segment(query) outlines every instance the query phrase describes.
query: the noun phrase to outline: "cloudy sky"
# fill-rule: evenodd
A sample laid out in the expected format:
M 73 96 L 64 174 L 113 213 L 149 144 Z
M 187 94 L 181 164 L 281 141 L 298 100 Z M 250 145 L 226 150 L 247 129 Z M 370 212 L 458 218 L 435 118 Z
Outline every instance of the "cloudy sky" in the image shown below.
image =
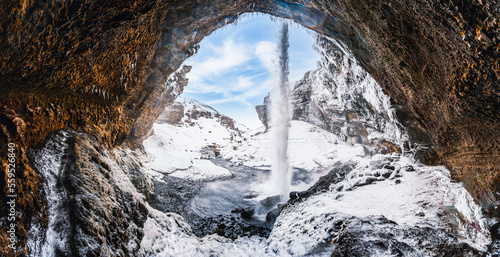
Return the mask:
M 249 127 L 254 128 L 261 125 L 255 110 L 255 105 L 262 104 L 264 96 L 270 91 L 273 85 L 277 58 L 276 48 L 277 36 L 281 23 L 272 22 L 269 15 L 252 15 L 248 14 L 241 17 L 236 25 L 228 25 L 216 31 L 202 41 L 198 53 L 187 60 L 184 64 L 193 66 L 192 71 L 188 73 L 189 83 L 181 97 L 195 99 L 210 105 L 222 113 Z M 306 71 L 314 69 L 319 56 L 313 48 L 314 39 L 311 33 L 299 25 L 294 24 L 290 27 L 290 81 L 300 80 Z

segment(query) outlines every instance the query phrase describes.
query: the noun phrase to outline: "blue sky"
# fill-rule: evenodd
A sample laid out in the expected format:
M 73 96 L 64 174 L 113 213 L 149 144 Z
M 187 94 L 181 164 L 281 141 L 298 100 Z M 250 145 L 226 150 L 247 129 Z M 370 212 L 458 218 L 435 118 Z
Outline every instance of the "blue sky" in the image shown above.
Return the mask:
M 247 14 L 241 16 L 236 25 L 228 25 L 216 31 L 202 40 L 198 53 L 187 60 L 184 64 L 194 66 L 187 76 L 189 80 L 188 86 L 184 90 L 182 97 L 195 99 L 210 105 L 222 113 L 249 127 L 254 128 L 261 125 L 255 110 L 255 105 L 262 104 L 264 96 L 272 89 L 277 60 L 276 45 L 280 23 L 271 21 L 270 16 L 261 14 Z M 311 33 L 301 26 L 294 24 L 290 27 L 290 81 L 296 81 L 303 77 L 304 73 L 315 68 L 319 55 L 313 48 L 314 39 Z

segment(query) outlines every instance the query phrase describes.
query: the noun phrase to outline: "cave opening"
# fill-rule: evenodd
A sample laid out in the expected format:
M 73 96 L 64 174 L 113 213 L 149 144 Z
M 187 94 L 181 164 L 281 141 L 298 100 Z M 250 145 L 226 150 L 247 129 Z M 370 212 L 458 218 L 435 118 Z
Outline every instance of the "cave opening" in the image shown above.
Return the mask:
M 337 212 L 360 217 L 381 215 L 402 224 L 441 224 L 438 204 L 424 207 L 405 203 L 405 197 L 414 197 L 416 201 L 427 202 L 443 189 L 462 194 L 463 188 L 456 187 L 449 180 L 445 169 L 421 166 L 413 157 L 408 131 L 398 120 L 393 102 L 355 57 L 345 40 L 345 34 L 326 32 L 324 14 L 292 6 L 282 9 L 273 9 L 273 15 L 289 17 L 301 24 L 332 37 L 316 35 L 315 44 L 319 54 L 318 66 L 300 78 L 291 89 L 293 110 L 290 139 L 291 145 L 290 158 L 295 186 L 285 206 L 280 195 L 265 195 L 262 181 L 269 177 L 269 160 L 262 142 L 269 141 L 271 135 L 265 130 L 246 135 L 221 113 L 197 101 L 188 100 L 168 107 L 153 127 L 155 132 L 144 142 L 145 150 L 152 154 L 146 164 L 158 181 L 154 181 L 157 198 L 150 204 L 161 211 L 180 213 L 199 238 L 213 234 L 233 239 L 240 239 L 251 235 L 282 243 L 284 232 L 300 237 L 303 230 L 286 227 L 292 224 L 302 227 L 314 220 L 327 220 L 326 225 Z M 214 142 L 216 124 L 198 122 L 209 117 L 215 117 L 227 127 L 234 127 L 228 134 L 231 143 Z M 226 91 L 205 85 L 190 89 L 189 81 L 183 93 L 205 98 L 210 90 L 222 95 L 235 97 Z M 457 228 L 457 232 L 477 247 L 484 247 L 488 234 Z M 478 220 L 482 229 L 486 222 L 476 215 L 477 206 L 468 202 L 466 207 L 458 212 Z M 315 253 L 318 249 L 290 249 L 278 243 L 270 248 L 277 252 Z M 163 131 L 158 128 L 165 122 L 172 122 L 171 115 L 185 124 Z M 445 181 L 433 190 L 422 190 L 428 182 Z M 192 71 L 199 63 L 208 70 L 213 69 L 208 62 L 192 61 Z M 359 46 L 353 50 L 364 56 L 366 50 Z M 251 87 L 247 80 L 241 78 L 237 83 Z M 203 130 L 213 138 L 198 137 Z M 333 251 L 332 246 L 326 246 L 318 251 Z M 256 109 L 266 110 L 266 101 Z M 421 209 L 416 218 L 409 214 Z M 331 234 L 322 239 L 330 241 L 334 238 Z M 192 145 L 200 144 L 199 149 L 192 151 Z M 233 42 L 221 45 L 227 47 L 233 46 Z M 182 152 L 173 155 L 173 148 Z M 216 104 L 225 102 L 208 99 Z M 203 76 L 194 76 L 194 82 Z M 235 17 L 226 17 L 230 22 Z M 230 76 L 222 74 L 225 80 Z M 240 113 L 235 107 L 230 109 Z
M 4 11 L 17 3 L 0 7 L 6 17 L 3 21 L 2 85 L 0 141 L 19 143 L 18 188 L 33 189 L 34 195 L 20 193 L 18 211 L 24 215 L 19 224 L 19 248 L 29 249 L 32 255 L 92 255 L 199 256 L 222 255 L 293 256 L 377 256 L 382 252 L 398 255 L 442 255 L 445 248 L 448 255 L 479 255 L 479 251 L 497 252 L 498 239 L 495 233 L 498 211 L 495 196 L 498 166 L 498 91 L 495 87 L 498 77 L 498 4 L 494 1 L 413 1 L 410 5 L 381 1 L 248 1 L 138 1 L 106 4 L 92 0 L 51 3 L 19 1 L 19 8 Z M 149 134 L 158 115 L 182 91 L 189 68 L 179 69 L 204 37 L 234 21 L 242 12 L 260 12 L 290 19 L 323 35 L 316 40 L 321 57 L 317 68 L 306 74 L 293 89 L 292 151 L 290 159 L 298 182 L 313 183 L 308 171 L 327 174 L 311 187 L 293 192 L 285 206 L 278 206 L 276 197 L 260 199 L 258 192 L 246 191 L 252 183 L 268 175 L 267 155 L 255 149 L 270 137 L 265 131 L 249 135 L 236 130 L 234 120 L 198 102 L 188 102 L 189 109 L 174 103 L 169 110 L 172 119 L 161 115 L 153 134 Z M 410 136 L 424 154 L 418 157 L 426 164 L 447 163 L 454 177 L 463 182 L 475 199 L 459 184 L 450 179 L 450 170 L 442 166 L 427 166 L 408 156 Z M 231 143 L 223 145 L 198 135 L 202 131 L 214 136 L 217 126 L 224 128 Z M 147 136 L 144 147 L 153 151 L 175 150 L 155 159 L 154 155 L 143 156 L 140 147 Z M 166 132 L 157 126 L 187 116 L 185 126 L 173 126 Z M 204 219 L 189 217 L 207 210 L 228 210 L 228 215 L 214 214 Z M 267 214 L 278 219 L 272 230 L 254 220 L 267 220 Z M 256 200 L 265 211 L 249 208 L 244 203 Z M 78 132 L 59 132 L 49 137 L 52 132 L 70 128 Z M 171 81 L 163 84 L 165 77 L 175 71 Z M 23 155 L 37 146 L 29 160 Z M 252 87 L 242 77 L 240 87 Z M 481 209 L 474 201 L 484 201 Z M 184 218 L 169 212 L 183 213 Z
M 153 206 L 167 212 L 171 211 L 181 214 L 192 227 L 197 235 L 204 236 L 214 232 L 235 239 L 239 236 L 254 234 L 267 237 L 279 210 L 288 199 L 288 195 L 278 194 L 269 178 L 273 160 L 268 157 L 272 151 L 273 137 L 270 132 L 267 111 L 274 84 L 278 83 L 278 66 L 277 34 L 281 23 L 289 24 L 289 66 L 290 82 L 286 84 L 290 91 L 303 80 L 306 73 L 316 69 L 321 56 L 317 47 L 318 35 L 298 24 L 265 14 L 249 13 L 241 15 L 235 23 L 222 27 L 203 39 L 196 48 L 196 53 L 185 61 L 180 71 L 188 71 L 183 74 L 183 91 L 174 104 L 167 107 L 153 126 L 153 133 L 144 143 L 145 149 L 151 157 L 148 164 L 157 180 L 155 186 L 158 197 Z M 310 170 L 306 167 L 293 167 L 292 191 L 303 191 L 312 185 L 327 169 L 319 165 Z M 297 138 L 297 134 L 307 133 L 305 126 L 294 124 L 294 157 L 297 157 L 299 149 L 305 145 L 310 148 L 307 137 Z M 300 159 L 313 159 L 309 154 Z M 219 226 L 225 227 L 220 231 Z
M 276 82 L 276 33 L 280 18 L 272 18 L 266 14 L 245 14 L 232 25 L 226 25 L 206 37 L 194 48 L 198 52 L 185 61 L 180 69 L 169 78 L 171 87 L 182 83 L 183 91 L 177 102 L 167 107 L 153 126 L 153 132 L 143 143 L 149 157 L 145 165 L 150 169 L 157 198 L 150 204 L 159 210 L 181 214 L 199 237 L 215 233 L 233 239 L 253 235 L 268 237 L 276 219 L 287 200 L 303 199 L 326 189 L 325 184 L 339 182 L 350 172 L 364 166 L 365 170 L 354 171 L 350 176 L 358 176 L 363 179 L 347 182 L 334 190 L 340 192 L 394 178 L 393 172 L 377 170 L 383 162 L 401 166 L 413 160 L 403 145 L 409 141 L 406 131 L 397 119 L 389 97 L 361 65 L 342 41 L 307 31 L 302 25 L 292 25 L 290 48 L 290 98 L 291 114 L 288 156 L 292 173 L 290 194 L 283 195 L 276 192 L 270 179 L 273 162 L 270 148 L 274 139 L 268 119 L 272 104 L 269 93 Z M 391 210 L 383 205 L 376 210 L 383 213 Z M 294 17 L 311 26 L 307 19 Z M 388 193 L 384 189 L 380 197 Z

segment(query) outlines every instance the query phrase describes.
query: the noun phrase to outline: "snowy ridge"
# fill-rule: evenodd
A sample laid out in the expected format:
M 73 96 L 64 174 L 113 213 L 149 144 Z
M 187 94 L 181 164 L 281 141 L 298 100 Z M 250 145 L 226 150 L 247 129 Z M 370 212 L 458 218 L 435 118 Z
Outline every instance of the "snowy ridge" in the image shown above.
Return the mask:
M 185 98 L 179 102 L 184 106 L 185 110 L 197 110 L 209 112 L 213 114 L 220 114 L 219 112 L 210 106 L 197 100 L 188 98 Z

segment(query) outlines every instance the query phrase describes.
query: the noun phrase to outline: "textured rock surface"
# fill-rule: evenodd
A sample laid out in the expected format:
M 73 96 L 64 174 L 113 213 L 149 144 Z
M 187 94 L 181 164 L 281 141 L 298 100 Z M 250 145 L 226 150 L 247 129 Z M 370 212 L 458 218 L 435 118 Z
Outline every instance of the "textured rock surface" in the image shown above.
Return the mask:
M 381 88 L 375 81 L 359 64 L 346 47 L 326 37 L 318 36 L 315 45 L 321 56 L 316 69 L 306 73 L 302 79 L 296 83 L 291 93 L 293 113 L 292 119 L 304 121 L 322 128 L 338 136 L 342 140 L 350 144 L 362 143 L 366 146 L 370 146 L 372 153 L 405 152 L 415 151 L 419 157 L 424 150 L 429 153 L 433 150 L 430 138 L 417 120 L 413 117 L 407 117 L 420 126 L 410 125 L 404 128 L 397 119 L 396 114 L 397 110 L 391 105 L 390 98 L 382 92 Z M 263 105 L 256 106 L 257 113 L 264 126 L 268 128 L 268 112 L 271 105 L 269 96 L 265 96 Z M 429 158 L 421 158 L 425 163 L 429 163 Z
M 248 1 L 128 1 L 27 1 L 9 0 L 1 5 L 0 47 L 3 51 L 0 60 L 0 152 L 5 152 L 7 142 L 18 143 L 17 186 L 20 192 L 18 209 L 22 216 L 19 231 L 21 243 L 33 217 L 42 220 L 38 211 L 43 208 L 39 179 L 26 157 L 27 149 L 43 142 L 50 133 L 64 127 L 93 134 L 102 143 L 113 146 L 126 142 L 136 147 L 167 104 L 172 103 L 183 88 L 165 85 L 168 76 L 180 67 L 181 63 L 196 50 L 196 43 L 216 29 L 234 20 L 239 13 L 253 11 L 291 18 L 297 22 L 322 34 L 342 41 L 352 50 L 353 54 L 400 108 L 400 116 L 416 117 L 431 137 L 438 155 L 452 170 L 454 177 L 464 182 L 472 194 L 494 215 L 495 199 L 492 192 L 500 186 L 499 165 L 499 110 L 498 64 L 500 19 L 498 2 L 490 0 L 414 1 L 397 0 L 379 1 L 352 0 L 344 1 Z M 5 191 L 5 166 L 1 167 L 3 176 L 0 185 Z M 2 227 L 0 242 L 7 240 Z M 5 218 L 6 208 L 2 204 L 1 213 Z M 0 160 L 4 165 L 6 156 L 2 155 Z
M 339 230 L 337 236 L 334 240 L 335 248 L 332 254 L 333 257 L 362 256 L 376 256 L 384 253 L 393 256 L 465 256 L 481 256 L 480 252 L 466 244 L 460 244 L 456 242 L 456 238 L 443 230 L 429 227 L 411 227 L 401 226 L 396 223 L 382 216 L 380 217 L 353 218 L 337 221 L 335 228 Z M 411 239 L 420 238 L 416 245 L 412 245 Z
M 270 100 L 270 95 L 268 94 L 264 99 L 263 103 L 262 105 L 258 105 L 255 107 L 258 115 L 258 117 L 265 127 L 267 129 L 269 129 L 269 114 L 270 110 L 267 108 L 269 108 Z
M 164 123 L 173 124 L 177 124 L 180 122 L 184 115 L 184 109 L 183 105 L 177 102 L 167 107 L 163 113 L 159 116 L 156 122 L 160 124 Z
M 57 132 L 43 148 L 32 155 L 33 158 L 51 158 L 57 150 L 61 156 L 59 169 L 55 181 L 47 191 L 60 190 L 62 193 L 50 199 L 47 205 L 52 206 L 56 204 L 55 208 L 49 208 L 49 213 L 51 218 L 55 217 L 55 222 L 49 222 L 49 229 L 57 232 L 47 233 L 46 239 L 44 229 L 33 231 L 31 241 L 40 240 L 31 244 L 31 255 L 36 256 L 141 256 L 140 243 L 144 234 L 143 227 L 148 215 L 148 210 L 145 204 L 146 196 L 151 196 L 153 191 L 151 181 L 145 175 L 133 152 L 122 149 L 115 149 L 110 156 L 99 144 L 95 138 L 82 134 L 76 134 L 72 132 Z M 54 163 L 34 160 L 34 166 L 39 170 L 44 170 L 47 177 L 52 169 L 59 166 L 46 166 Z M 136 187 L 143 195 L 134 193 Z M 58 239 L 52 240 L 55 234 Z M 59 242 L 60 237 L 65 239 Z

